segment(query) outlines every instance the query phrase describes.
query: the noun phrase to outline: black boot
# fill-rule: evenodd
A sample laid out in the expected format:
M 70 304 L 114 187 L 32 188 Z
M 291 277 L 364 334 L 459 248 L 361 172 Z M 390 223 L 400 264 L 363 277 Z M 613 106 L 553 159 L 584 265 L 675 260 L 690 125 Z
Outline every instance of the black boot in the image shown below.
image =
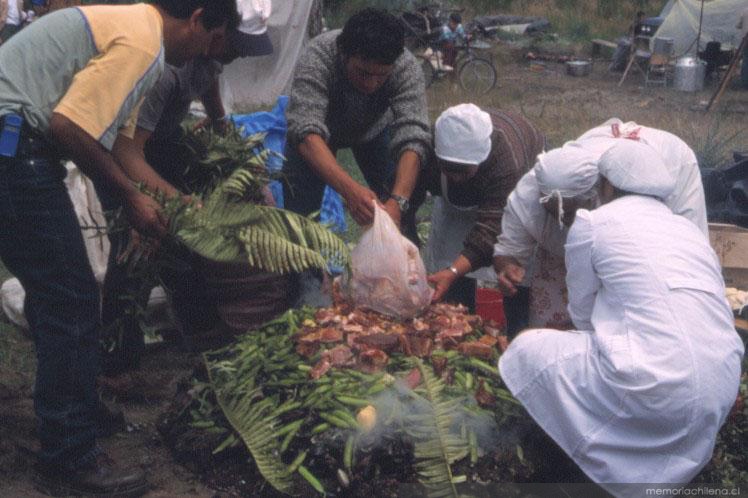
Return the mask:
M 139 469 L 120 469 L 105 453 L 100 453 L 89 463 L 75 470 L 64 471 L 60 469 L 42 465 L 38 466 L 38 473 L 35 484 L 36 488 L 41 492 L 51 496 L 83 496 L 134 497 L 143 495 L 149 488 L 143 471 Z
M 97 404 L 95 416 L 96 428 L 96 438 L 106 438 L 111 436 L 126 429 L 126 422 L 123 411 L 114 406 L 107 403 L 100 399 Z

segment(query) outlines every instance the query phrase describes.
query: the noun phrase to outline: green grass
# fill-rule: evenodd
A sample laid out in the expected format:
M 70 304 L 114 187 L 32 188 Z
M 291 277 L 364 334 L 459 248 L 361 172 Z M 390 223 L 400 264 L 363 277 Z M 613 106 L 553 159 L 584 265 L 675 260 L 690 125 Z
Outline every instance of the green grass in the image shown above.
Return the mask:
M 29 388 L 33 381 L 33 374 L 35 367 L 35 358 L 33 344 L 29 336 L 22 330 L 14 325 L 0 312 L 0 384 L 8 388 L 21 389 Z M 13 276 L 0 261 L 0 285 Z

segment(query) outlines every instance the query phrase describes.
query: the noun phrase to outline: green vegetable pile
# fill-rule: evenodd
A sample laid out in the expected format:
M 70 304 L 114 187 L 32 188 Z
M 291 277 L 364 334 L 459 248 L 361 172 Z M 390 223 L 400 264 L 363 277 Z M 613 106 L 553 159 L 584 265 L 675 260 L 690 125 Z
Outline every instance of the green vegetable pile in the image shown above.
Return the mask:
M 192 426 L 226 435 L 214 453 L 244 445 L 265 480 L 277 491 L 294 495 L 313 489 L 321 494 L 340 483 L 345 486 L 354 479 L 364 464 L 358 460 L 386 440 L 398 439 L 409 449 L 419 483 L 433 496 L 458 496 L 456 484 L 468 481 L 468 476 L 453 474 L 454 463 L 461 462 L 475 464 L 483 453 L 489 451 L 503 422 L 522 413 L 517 403 L 503 387 L 495 367 L 486 362 L 463 356 L 456 351 L 435 350 L 430 358 L 420 359 L 392 353 L 386 371 L 369 374 L 348 368 L 334 368 L 317 380 L 310 379 L 309 371 L 320 355 L 306 359 L 296 353 L 292 337 L 304 320 L 313 319 L 313 309 L 290 311 L 260 328 L 242 336 L 231 346 L 203 355 L 210 380 L 206 387 L 204 383 L 190 413 Z M 492 394 L 493 406 L 481 407 L 474 399 L 479 388 Z M 362 410 L 376 413 L 376 423 L 369 427 L 357 418 Z M 314 448 L 339 440 L 340 448 L 322 454 Z M 454 376 L 436 375 L 433 361 L 440 363 L 442 372 L 453 372 Z

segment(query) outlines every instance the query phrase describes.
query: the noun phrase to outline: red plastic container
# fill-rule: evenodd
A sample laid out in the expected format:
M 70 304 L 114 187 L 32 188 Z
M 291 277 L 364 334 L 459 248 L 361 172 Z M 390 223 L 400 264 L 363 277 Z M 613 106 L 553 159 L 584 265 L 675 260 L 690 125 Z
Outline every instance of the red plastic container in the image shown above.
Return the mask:
M 485 320 L 495 320 L 500 326 L 505 326 L 506 322 L 503 305 L 503 297 L 499 290 L 487 288 L 477 288 L 476 293 L 476 314 Z

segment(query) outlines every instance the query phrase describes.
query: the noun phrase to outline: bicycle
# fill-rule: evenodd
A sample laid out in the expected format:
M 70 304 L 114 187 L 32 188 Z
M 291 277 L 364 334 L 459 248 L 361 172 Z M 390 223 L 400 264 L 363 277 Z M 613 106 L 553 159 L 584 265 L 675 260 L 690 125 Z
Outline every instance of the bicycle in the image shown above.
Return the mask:
M 414 11 L 401 11 L 399 17 L 406 31 L 406 36 L 411 42 L 411 48 L 416 56 L 420 58 L 426 87 L 430 86 L 434 81 L 456 71 L 458 81 L 465 91 L 479 95 L 485 94 L 495 87 L 497 78 L 497 71 L 490 58 L 480 56 L 474 51 L 487 49 L 491 47 L 489 43 L 475 39 L 476 30 L 472 29 L 468 32 L 463 44 L 455 46 L 457 53 L 455 60 L 455 66 L 451 68 L 442 64 L 440 34 L 446 19 L 451 12 L 462 12 L 458 10 L 443 12 L 439 4 L 431 4 Z
M 457 54 L 454 68 L 450 68 L 444 65 L 440 52 L 439 42 L 432 42 L 427 50 L 416 55 L 423 60 L 421 64 L 425 82 L 427 88 L 436 80 L 456 71 L 458 81 L 461 87 L 468 93 L 479 95 L 483 95 L 495 88 L 497 77 L 497 71 L 490 59 L 478 55 L 474 52 L 477 48 L 481 50 L 490 48 L 490 44 L 478 40 L 473 41 L 468 37 L 464 44 L 456 46 Z

